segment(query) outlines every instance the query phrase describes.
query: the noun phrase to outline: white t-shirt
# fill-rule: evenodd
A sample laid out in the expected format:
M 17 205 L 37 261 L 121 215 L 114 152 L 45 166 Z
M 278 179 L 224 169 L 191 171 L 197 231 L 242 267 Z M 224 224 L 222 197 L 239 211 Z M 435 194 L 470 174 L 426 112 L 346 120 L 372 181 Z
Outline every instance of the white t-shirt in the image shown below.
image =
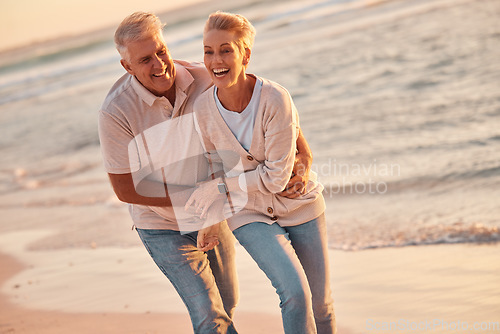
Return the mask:
M 217 96 L 217 86 L 214 90 L 214 95 L 217 107 L 223 119 L 242 146 L 245 150 L 249 151 L 251 144 L 254 125 L 257 112 L 260 100 L 261 92 L 263 82 L 261 78 L 257 78 L 250 102 L 244 110 L 240 113 L 228 110 L 222 105 Z

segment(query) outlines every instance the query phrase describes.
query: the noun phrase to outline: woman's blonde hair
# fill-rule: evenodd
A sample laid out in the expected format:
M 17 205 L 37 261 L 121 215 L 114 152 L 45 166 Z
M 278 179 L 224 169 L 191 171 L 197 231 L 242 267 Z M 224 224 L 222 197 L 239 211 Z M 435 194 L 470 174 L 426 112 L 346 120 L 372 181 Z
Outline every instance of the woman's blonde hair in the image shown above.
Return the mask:
M 241 52 L 244 53 L 246 49 L 252 49 L 256 33 L 254 26 L 242 15 L 219 11 L 210 14 L 205 25 L 204 32 L 207 32 L 213 29 L 231 31 L 236 33 L 237 40 L 236 43 Z
M 140 40 L 144 38 L 159 33 L 162 37 L 162 30 L 164 26 L 155 14 L 144 12 L 135 12 L 124 19 L 115 32 L 114 39 L 117 50 L 124 59 L 129 60 L 128 56 L 127 44 L 131 42 Z

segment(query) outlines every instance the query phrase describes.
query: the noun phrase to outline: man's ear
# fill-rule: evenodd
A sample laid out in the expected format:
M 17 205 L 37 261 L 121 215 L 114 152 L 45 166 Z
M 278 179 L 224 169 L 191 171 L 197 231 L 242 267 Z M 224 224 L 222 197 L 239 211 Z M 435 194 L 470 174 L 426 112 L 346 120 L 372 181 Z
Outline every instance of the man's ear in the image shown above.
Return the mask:
M 123 67 L 129 74 L 134 75 L 134 73 L 130 65 L 126 60 L 122 59 L 121 58 L 120 62 Z

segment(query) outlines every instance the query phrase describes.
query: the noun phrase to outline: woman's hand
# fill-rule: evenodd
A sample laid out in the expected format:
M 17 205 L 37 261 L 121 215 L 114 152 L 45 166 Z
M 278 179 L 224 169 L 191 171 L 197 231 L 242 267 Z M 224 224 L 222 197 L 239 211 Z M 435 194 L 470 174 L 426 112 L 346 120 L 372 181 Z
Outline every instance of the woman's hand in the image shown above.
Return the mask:
M 215 224 L 211 225 L 198 231 L 197 242 L 197 248 L 201 251 L 205 252 L 214 248 L 219 244 L 218 238 L 220 222 Z
M 199 214 L 201 219 L 206 219 L 208 211 L 213 202 L 218 199 L 221 195 L 218 190 L 217 183 L 220 182 L 220 179 L 215 179 L 206 182 L 200 183 L 196 189 L 192 194 L 186 203 L 185 210 L 188 211 L 190 206 L 194 207 L 197 214 Z

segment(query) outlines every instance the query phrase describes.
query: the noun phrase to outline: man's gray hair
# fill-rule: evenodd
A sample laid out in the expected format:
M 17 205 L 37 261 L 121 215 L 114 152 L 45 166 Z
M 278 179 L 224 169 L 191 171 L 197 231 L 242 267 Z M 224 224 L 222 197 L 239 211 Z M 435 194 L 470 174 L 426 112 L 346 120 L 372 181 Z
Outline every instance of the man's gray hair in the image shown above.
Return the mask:
M 123 59 L 129 60 L 127 44 L 131 42 L 140 40 L 146 37 L 148 37 L 157 33 L 162 33 L 162 29 L 166 25 L 161 23 L 160 19 L 155 14 L 144 12 L 135 12 L 124 19 L 118 27 L 115 33 L 114 40 L 117 49 Z

